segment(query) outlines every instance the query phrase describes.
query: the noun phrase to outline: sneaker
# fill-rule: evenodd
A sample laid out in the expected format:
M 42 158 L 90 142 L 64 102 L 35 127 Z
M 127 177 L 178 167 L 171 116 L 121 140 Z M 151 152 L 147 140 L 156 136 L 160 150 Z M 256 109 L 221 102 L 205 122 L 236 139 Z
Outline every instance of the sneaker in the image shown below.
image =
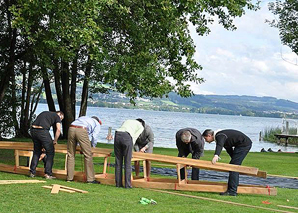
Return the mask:
M 31 173 L 29 175 L 30 178 L 35 178 L 36 177 L 35 174 Z
M 237 193 L 232 193 L 227 191 L 225 192 L 220 193 L 221 196 L 237 196 Z
M 46 174 L 44 175 L 45 179 L 55 179 L 57 178 L 51 175 Z
M 66 182 L 73 182 L 75 180 L 66 180 Z
M 100 184 L 100 182 L 96 180 L 92 180 L 94 181 L 87 181 L 87 183 L 92 184 Z

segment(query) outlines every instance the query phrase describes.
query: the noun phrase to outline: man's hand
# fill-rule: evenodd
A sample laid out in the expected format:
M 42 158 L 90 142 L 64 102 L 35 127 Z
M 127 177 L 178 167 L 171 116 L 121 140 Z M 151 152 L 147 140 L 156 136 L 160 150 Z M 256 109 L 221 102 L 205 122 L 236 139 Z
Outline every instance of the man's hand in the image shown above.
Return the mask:
M 112 140 L 113 138 L 114 137 L 110 134 L 108 134 L 106 138 L 108 140 Z
M 219 156 L 218 155 L 214 155 L 214 156 L 211 162 L 213 163 L 211 164 L 217 164 L 215 163 L 219 160 Z
M 58 144 L 58 142 L 54 140 L 53 143 L 54 145 Z
M 146 152 L 146 147 L 144 147 L 139 151 L 143 153 Z

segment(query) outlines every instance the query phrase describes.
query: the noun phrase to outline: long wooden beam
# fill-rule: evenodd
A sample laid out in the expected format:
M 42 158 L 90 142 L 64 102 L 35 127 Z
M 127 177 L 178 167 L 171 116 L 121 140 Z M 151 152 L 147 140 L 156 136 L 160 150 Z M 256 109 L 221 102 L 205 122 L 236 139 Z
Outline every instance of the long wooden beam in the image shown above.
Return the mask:
M 197 167 L 204 169 L 229 172 L 228 171 L 240 172 L 239 173 L 248 175 L 257 176 L 259 171 L 258 168 L 243 166 L 221 163 L 212 164 L 211 161 L 198 160 L 194 159 L 185 158 L 169 156 L 161 155 L 157 154 L 145 153 L 137 152 L 133 152 L 133 158 L 143 159 L 146 160 L 159 162 L 175 164 L 179 164 Z
M 11 149 L 22 150 L 33 151 L 33 143 L 25 142 L 12 142 L 0 141 L 0 149 Z M 100 154 L 110 155 L 111 154 L 113 150 L 112 149 L 98 148 L 93 148 L 91 149 L 93 153 Z M 67 153 L 66 151 L 67 149 L 67 145 L 65 144 L 56 144 L 55 147 L 55 151 L 59 153 Z M 80 146 L 76 146 L 76 151 L 81 151 L 81 150 Z
M 165 193 L 180 196 L 181 196 L 198 199 L 211 201 L 220 203 L 224 203 L 226 204 L 240 206 L 245 207 L 258 209 L 271 211 L 276 212 L 289 213 L 293 213 L 289 211 L 279 210 L 280 209 L 275 209 L 259 206 L 255 206 L 247 204 L 238 203 L 230 201 L 222 200 L 218 199 L 210 198 L 199 196 L 190 195 L 177 193 L 175 192 L 166 191 L 153 189 L 150 189 L 148 190 L 158 192 Z
M 141 179 L 132 179 L 132 187 L 147 188 L 163 189 L 178 190 L 195 191 L 208 192 L 223 192 L 227 189 L 227 184 L 223 183 L 203 181 L 195 181 L 189 180 L 185 183 L 178 183 L 178 179 L 164 179 L 160 178 L 156 179 L 151 177 L 148 182 L 143 178 Z M 259 186 L 239 185 L 237 193 L 252 194 L 275 195 L 277 194 L 276 188 Z M 29 168 L 22 166 L 17 167 L 10 165 L 0 164 L 0 171 L 29 175 Z M 115 185 L 115 178 L 114 174 L 96 174 L 95 179 L 103 184 L 110 185 Z M 66 170 L 61 170 L 53 169 L 53 175 L 59 179 L 66 179 Z M 75 172 L 74 179 L 75 181 L 86 182 L 85 174 L 82 172 Z M 39 176 L 44 176 L 43 168 L 37 168 L 36 175 Z

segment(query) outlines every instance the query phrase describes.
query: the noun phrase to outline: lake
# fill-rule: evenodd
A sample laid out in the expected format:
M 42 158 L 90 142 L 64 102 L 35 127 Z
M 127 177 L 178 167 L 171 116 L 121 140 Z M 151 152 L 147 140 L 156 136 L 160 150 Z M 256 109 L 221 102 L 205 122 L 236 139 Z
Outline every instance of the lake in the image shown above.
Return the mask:
M 251 151 L 258 152 L 264 147 L 266 151 L 270 148 L 274 151 L 280 149 L 284 152 L 298 152 L 298 146 L 294 146 L 288 145 L 288 147 L 265 141 L 259 141 L 259 135 L 260 131 L 263 131 L 268 128 L 282 127 L 282 118 L 251 117 L 243 116 L 221 115 L 177 112 L 157 111 L 134 109 L 108 108 L 96 107 L 88 107 L 87 113 L 88 117 L 94 115 L 99 117 L 103 124 L 101 129 L 102 133 L 99 141 L 105 143 L 113 143 L 113 141 L 108 142 L 105 138 L 108 132 L 108 128 L 112 126 L 112 133 L 114 134 L 116 129 L 120 127 L 123 121 L 130 119 L 142 118 L 153 130 L 155 137 L 155 141 L 154 146 L 159 147 L 176 148 L 175 135 L 178 130 L 182 128 L 190 127 L 198 129 L 201 133 L 207 128 L 215 130 L 222 129 L 235 129 L 241 131 L 251 138 L 253 145 Z M 48 109 L 46 104 L 39 104 L 36 113 L 37 114 Z M 207 150 L 215 150 L 215 144 L 214 142 L 210 144 L 206 143 L 204 148 Z M 77 107 L 77 115 L 79 111 L 79 107 Z

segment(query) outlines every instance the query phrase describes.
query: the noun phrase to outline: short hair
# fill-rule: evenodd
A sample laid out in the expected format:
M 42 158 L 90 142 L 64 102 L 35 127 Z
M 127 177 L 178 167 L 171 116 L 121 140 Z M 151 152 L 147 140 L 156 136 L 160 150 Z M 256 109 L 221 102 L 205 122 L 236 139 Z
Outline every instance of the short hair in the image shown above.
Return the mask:
M 56 111 L 57 115 L 58 113 L 63 116 L 64 119 L 64 113 L 61 111 Z
M 98 117 L 96 116 L 94 116 L 90 117 L 96 120 L 100 123 L 100 121 Z
M 181 138 L 182 142 L 186 143 L 184 142 L 190 142 L 191 138 L 191 134 L 190 131 L 183 131 L 181 135 Z
M 209 135 L 213 135 L 212 136 L 214 135 L 214 131 L 210 129 L 207 129 L 203 132 L 202 136 L 205 137 Z
M 145 129 L 145 121 L 143 119 L 139 118 L 137 119 L 136 120 L 140 122 Z

